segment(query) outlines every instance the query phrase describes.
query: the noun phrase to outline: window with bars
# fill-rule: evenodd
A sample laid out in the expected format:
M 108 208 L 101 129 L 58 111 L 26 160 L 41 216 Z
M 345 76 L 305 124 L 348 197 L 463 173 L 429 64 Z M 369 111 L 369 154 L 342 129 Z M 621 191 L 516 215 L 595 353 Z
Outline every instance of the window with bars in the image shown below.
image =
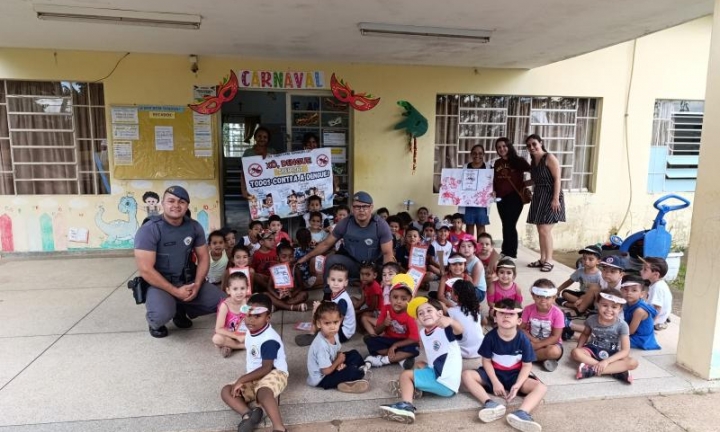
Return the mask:
M 699 157 L 704 107 L 704 101 L 674 100 L 655 100 L 648 186 L 648 192 L 690 192 L 695 190 Z
M 438 193 L 442 168 L 464 167 L 471 161 L 470 149 L 479 143 L 485 150 L 487 162 L 496 158 L 494 143 L 497 138 L 505 136 L 509 138 L 521 156 L 527 156 L 524 141 L 528 135 L 535 133 L 542 137 L 546 148 L 557 157 L 560 163 L 562 189 L 569 191 L 589 191 L 591 188 L 600 100 L 595 98 L 470 95 L 446 94 L 436 96 L 436 132 L 433 191 Z
M 78 194 L 95 195 L 110 193 L 109 171 L 103 85 L 98 83 L 0 80 L 0 195 Z

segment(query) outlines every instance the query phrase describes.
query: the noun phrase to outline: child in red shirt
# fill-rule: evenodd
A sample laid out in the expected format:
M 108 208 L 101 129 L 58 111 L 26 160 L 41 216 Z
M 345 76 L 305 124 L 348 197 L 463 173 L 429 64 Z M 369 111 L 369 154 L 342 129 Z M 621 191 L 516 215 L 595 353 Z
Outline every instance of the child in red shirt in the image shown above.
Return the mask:
M 456 247 L 460 240 L 461 239 L 466 236 L 466 232 L 462 230 L 464 222 L 463 215 L 459 213 L 457 213 L 452 216 L 451 224 L 452 222 L 452 227 L 449 234 L 449 241 Z
M 260 242 L 260 248 L 253 254 L 251 266 L 255 272 L 255 277 L 262 286 L 268 286 L 269 278 L 269 267 L 278 261 L 278 257 L 276 251 L 275 236 L 273 232 L 269 230 L 264 230 L 259 234 Z
M 273 215 L 268 218 L 269 224 L 269 228 L 274 234 L 275 246 L 279 245 L 282 241 L 286 241 L 289 244 L 293 243 L 290 237 L 286 232 L 282 231 L 282 222 L 280 216 L 276 215 Z
M 360 266 L 361 298 L 353 298 L 353 303 L 356 310 L 356 316 L 359 324 L 370 334 L 374 333 L 375 322 L 383 305 L 383 294 L 381 286 L 377 281 L 377 269 L 373 262 L 363 262 Z
M 414 291 L 414 281 L 408 274 L 398 274 L 393 278 L 389 304 L 384 305 L 377 320 L 374 332 L 377 336 L 366 337 L 365 342 L 370 355 L 364 359 L 374 367 L 379 367 L 393 363 L 398 363 L 405 369 L 412 369 L 416 358 L 419 354 L 419 335 L 416 321 L 408 315 L 406 309 Z

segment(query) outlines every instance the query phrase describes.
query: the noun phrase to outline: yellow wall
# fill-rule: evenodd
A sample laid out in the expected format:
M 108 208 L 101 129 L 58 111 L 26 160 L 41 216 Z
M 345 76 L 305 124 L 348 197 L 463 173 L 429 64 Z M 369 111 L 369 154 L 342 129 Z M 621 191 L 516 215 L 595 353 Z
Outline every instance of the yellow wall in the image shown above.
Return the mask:
M 712 19 L 704 18 L 638 40 L 628 120 L 628 151 L 631 163 L 632 191 L 629 187 L 626 151 L 623 141 L 623 123 L 633 44 L 626 43 L 529 71 L 513 70 L 325 63 L 200 56 L 198 77 L 191 73 L 186 56 L 138 54 L 129 55 L 105 82 L 105 104 L 155 104 L 182 105 L 191 102 L 193 85 L 215 84 L 232 69 L 271 70 L 323 70 L 328 78 L 333 71 L 359 91 L 369 91 L 383 100 L 374 110 L 354 114 L 354 189 L 371 191 L 377 204 L 398 212 L 406 198 L 427 206 L 436 214 L 447 214 L 455 209 L 436 207 L 437 196 L 432 193 L 432 182 L 435 100 L 437 93 L 501 94 L 598 97 L 603 98 L 594 193 L 572 193 L 566 195 L 568 223 L 561 224 L 555 229 L 556 249 L 569 249 L 606 239 L 610 228 L 618 228 L 632 195 L 630 214 L 619 233 L 624 235 L 649 226 L 655 214 L 650 204 L 659 196 L 647 194 L 647 175 L 654 100 L 658 98 L 703 99 Z M 122 53 L 79 52 L 11 49 L 0 49 L 0 79 L 72 80 L 83 81 L 97 80 L 109 73 Z M 409 101 L 431 121 L 428 133 L 419 139 L 418 166 L 416 174 L 411 176 L 411 156 L 407 151 L 407 141 L 402 132 L 391 130 L 403 111 L 394 103 L 401 99 Z M 670 214 L 668 225 L 681 245 L 688 241 L 691 210 Z M 109 210 L 117 205 L 118 195 L 107 197 L 81 197 L 93 209 L 103 202 L 108 218 L 117 217 Z M 48 198 L 0 196 L 0 209 L 22 199 L 30 212 L 36 201 Z M 533 227 L 520 223 L 525 244 L 534 245 L 536 238 Z M 500 236 L 500 222 L 493 210 L 489 232 Z M 197 201 L 200 207 L 217 205 L 218 196 Z M 220 217 L 215 210 L 210 216 L 210 226 L 217 227 Z M 113 185 L 138 194 L 142 192 L 113 180 Z M 189 181 L 188 186 L 206 189 L 204 183 Z M 78 197 L 50 197 L 61 203 Z M 162 190 L 162 184 L 152 184 L 153 190 Z

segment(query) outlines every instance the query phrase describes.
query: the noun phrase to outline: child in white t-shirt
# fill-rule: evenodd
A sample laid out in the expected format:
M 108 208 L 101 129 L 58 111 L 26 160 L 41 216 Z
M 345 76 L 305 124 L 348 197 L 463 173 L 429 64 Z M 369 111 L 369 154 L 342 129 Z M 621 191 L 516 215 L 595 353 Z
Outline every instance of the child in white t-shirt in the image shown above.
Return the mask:
M 662 330 L 666 328 L 672 308 L 673 297 L 669 287 L 664 278 L 668 270 L 667 262 L 663 258 L 655 257 L 647 257 L 642 259 L 643 265 L 640 274 L 643 279 L 650 281 L 650 284 L 647 301 L 659 312 L 654 321 L 654 330 Z

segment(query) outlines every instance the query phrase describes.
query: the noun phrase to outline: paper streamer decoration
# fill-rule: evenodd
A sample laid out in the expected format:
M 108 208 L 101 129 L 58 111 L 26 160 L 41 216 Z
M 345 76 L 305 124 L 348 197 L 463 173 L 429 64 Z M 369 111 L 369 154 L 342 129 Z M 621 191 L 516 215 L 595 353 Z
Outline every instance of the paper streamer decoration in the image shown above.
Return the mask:
M 197 103 L 187 105 L 191 110 L 200 114 L 206 115 L 213 114 L 220 110 L 223 104 L 234 99 L 237 93 L 239 85 L 237 77 L 234 71 L 231 70 L 229 77 L 226 77 L 220 85 L 216 89 L 216 96 L 204 96 L 204 101 Z
M 375 107 L 380 102 L 380 98 L 374 98 L 370 93 L 355 93 L 350 87 L 349 83 L 345 83 L 341 78 L 339 83 L 334 73 L 333 73 L 331 77 L 331 90 L 334 96 L 340 101 L 348 104 L 354 109 L 360 111 L 367 111 Z
M 395 125 L 394 130 L 405 129 L 409 139 L 408 143 L 409 149 L 413 154 L 412 174 L 414 174 L 417 166 L 417 138 L 425 134 L 428 129 L 428 120 L 413 107 L 408 101 L 401 100 L 396 103 L 406 110 L 402 115 L 405 117 L 402 121 Z

